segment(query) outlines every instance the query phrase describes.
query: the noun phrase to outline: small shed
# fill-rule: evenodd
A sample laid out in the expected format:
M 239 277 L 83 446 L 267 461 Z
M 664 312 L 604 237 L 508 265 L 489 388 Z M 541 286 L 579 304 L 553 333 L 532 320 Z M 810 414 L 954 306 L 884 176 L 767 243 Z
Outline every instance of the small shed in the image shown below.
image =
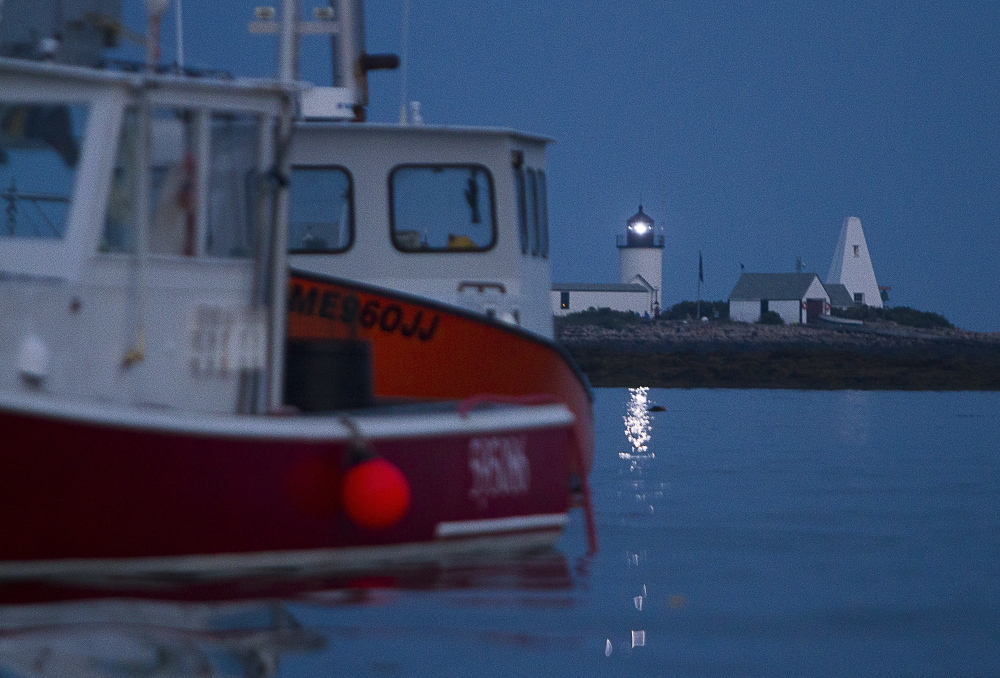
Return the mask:
M 729 296 L 730 308 L 730 318 L 735 321 L 748 322 L 757 322 L 763 313 L 770 311 L 777 312 L 786 323 L 801 323 L 816 319 L 821 315 L 828 313 L 830 298 L 816 273 L 743 273 Z
M 591 307 L 596 308 L 608 308 L 620 311 L 630 311 L 641 315 L 651 311 L 655 295 L 653 288 L 640 279 L 634 283 L 624 284 L 553 283 L 551 292 L 553 313 L 558 316 L 586 310 Z
M 845 308 L 858 305 L 844 284 L 834 283 L 825 283 L 824 286 L 830 298 L 830 306 L 834 308 Z

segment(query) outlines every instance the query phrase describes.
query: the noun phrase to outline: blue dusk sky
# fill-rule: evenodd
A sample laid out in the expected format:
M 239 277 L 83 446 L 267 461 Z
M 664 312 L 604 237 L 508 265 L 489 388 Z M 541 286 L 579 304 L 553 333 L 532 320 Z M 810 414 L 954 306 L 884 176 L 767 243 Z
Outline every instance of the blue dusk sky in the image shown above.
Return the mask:
M 703 299 L 727 298 L 744 264 L 748 272 L 791 272 L 800 256 L 807 270 L 826 277 L 843 219 L 856 215 L 863 223 L 879 284 L 891 286 L 890 303 L 943 313 L 962 328 L 998 331 L 1000 319 L 993 291 L 1000 288 L 1000 3 L 965 0 L 958 2 L 746 2 L 635 0 L 630 1 L 410 0 L 407 98 L 420 101 L 425 122 L 512 127 L 553 137 L 548 166 L 553 278 L 563 282 L 617 282 L 616 235 L 641 202 L 666 235 L 663 296 L 667 305 L 696 296 L 698 250 L 704 255 Z M 240 75 L 270 75 L 274 65 L 273 38 L 248 36 L 245 26 L 258 2 L 239 0 L 198 3 L 184 4 L 188 64 L 220 67 Z M 374 52 L 400 52 L 403 0 L 373 0 L 366 5 L 367 49 Z M 382 122 L 398 120 L 402 77 L 396 72 L 372 74 L 370 119 Z M 324 39 L 306 38 L 303 78 L 327 83 Z M 127 25 L 142 26 L 141 5 L 125 0 Z M 172 16 L 166 17 L 165 58 L 172 59 Z M 302 0 L 303 13 L 322 2 Z

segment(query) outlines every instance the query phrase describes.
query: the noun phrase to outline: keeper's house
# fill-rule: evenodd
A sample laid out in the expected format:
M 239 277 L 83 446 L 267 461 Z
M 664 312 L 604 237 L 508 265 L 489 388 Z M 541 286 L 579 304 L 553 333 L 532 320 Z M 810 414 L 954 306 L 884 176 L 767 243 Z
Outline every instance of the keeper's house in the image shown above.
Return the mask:
M 638 275 L 635 283 L 625 284 L 552 283 L 553 314 L 559 316 L 586 310 L 592 307 L 596 309 L 608 308 L 620 311 L 631 311 L 641 315 L 650 311 L 655 300 L 655 290 Z
M 766 311 L 776 312 L 787 323 L 800 323 L 818 320 L 820 316 L 829 314 L 830 297 L 816 273 L 743 273 L 729 297 L 730 318 L 734 321 L 745 322 L 757 322 Z

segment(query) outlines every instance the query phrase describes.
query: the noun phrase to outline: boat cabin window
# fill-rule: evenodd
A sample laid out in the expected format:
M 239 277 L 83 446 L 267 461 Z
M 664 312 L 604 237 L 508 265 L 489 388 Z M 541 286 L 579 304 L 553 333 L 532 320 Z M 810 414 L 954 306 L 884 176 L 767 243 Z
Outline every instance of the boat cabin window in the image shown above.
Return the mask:
M 88 115 L 88 107 L 81 105 L 17 103 L 0 105 L 0 235 L 9 237 L 59 239 L 64 236 Z
M 537 175 L 537 182 L 538 190 L 537 203 L 539 235 L 539 253 L 543 258 L 547 258 L 549 253 L 549 238 L 548 219 L 546 178 L 544 170 L 538 170 Z
M 135 187 L 137 179 L 136 166 L 136 110 L 131 107 L 125 111 L 119 140 L 106 213 L 104 230 L 99 248 L 103 252 L 133 252 L 135 245 L 134 238 L 133 215 L 135 204 Z
M 211 120 L 210 166 L 207 213 L 208 218 L 205 251 L 208 256 L 224 258 L 251 258 L 255 251 L 255 220 L 259 172 L 258 124 L 255 116 L 246 114 L 214 113 Z
M 519 167 L 515 170 L 515 185 L 518 204 L 518 215 L 520 242 L 522 254 L 527 254 L 529 249 L 529 223 L 527 209 L 527 188 L 524 170 Z
M 222 258 L 251 257 L 254 249 L 254 224 L 259 160 L 257 123 L 255 116 L 214 113 L 202 110 L 163 108 L 153 110 L 150 125 L 149 212 L 149 250 L 156 254 L 186 256 L 205 255 Z M 136 109 L 126 110 L 118 147 L 101 246 L 103 252 L 133 252 L 135 248 L 135 185 L 138 180 L 137 147 L 139 141 Z
M 393 243 L 396 248 L 404 252 L 440 252 L 485 251 L 495 244 L 496 232 L 492 177 L 486 167 L 479 165 L 408 165 L 395 167 L 390 175 L 390 217 Z
M 518 167 L 515 171 L 515 180 L 518 205 L 520 241 L 522 253 L 527 255 L 548 257 L 547 194 L 544 171 L 530 168 Z
M 346 169 L 339 167 L 312 167 L 298 166 L 292 168 L 290 189 L 289 253 L 337 253 L 346 251 L 353 244 L 353 196 L 351 176 Z
M 538 206 L 537 201 L 538 192 L 537 187 L 537 175 L 533 169 L 526 169 L 527 189 L 525 193 L 525 212 L 529 237 L 530 251 L 533 257 L 539 254 Z

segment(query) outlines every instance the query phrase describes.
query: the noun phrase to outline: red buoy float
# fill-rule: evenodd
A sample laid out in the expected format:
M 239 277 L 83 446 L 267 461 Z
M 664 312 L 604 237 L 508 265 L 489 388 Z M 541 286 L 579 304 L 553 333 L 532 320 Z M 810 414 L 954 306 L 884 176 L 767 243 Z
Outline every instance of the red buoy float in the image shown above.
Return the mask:
M 358 526 L 373 530 L 381 530 L 392 526 L 402 519 L 409 507 L 410 499 L 410 488 L 408 480 L 398 467 L 385 459 L 375 458 L 356 464 L 345 475 L 342 487 L 342 504 L 349 518 Z

